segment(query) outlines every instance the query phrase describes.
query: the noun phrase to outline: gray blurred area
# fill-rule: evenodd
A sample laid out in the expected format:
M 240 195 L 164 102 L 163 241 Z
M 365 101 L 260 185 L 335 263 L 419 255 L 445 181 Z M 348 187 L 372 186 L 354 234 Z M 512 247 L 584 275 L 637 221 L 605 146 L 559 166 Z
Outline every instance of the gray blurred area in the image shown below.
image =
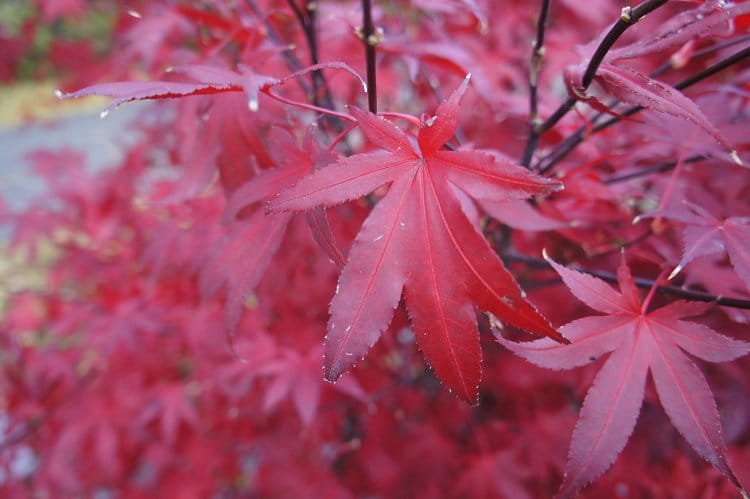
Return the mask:
M 140 107 L 136 104 L 121 107 L 109 114 L 105 119 L 101 119 L 98 113 L 94 113 L 63 118 L 51 123 L 33 123 L 14 128 L 0 129 L 0 192 L 8 208 L 14 211 L 21 210 L 33 199 L 44 192 L 44 183 L 36 176 L 26 156 L 33 151 L 41 149 L 56 151 L 67 147 L 77 150 L 85 154 L 87 167 L 94 170 L 114 166 L 122 158 L 127 146 L 132 144 L 138 136 L 128 126 L 136 117 Z

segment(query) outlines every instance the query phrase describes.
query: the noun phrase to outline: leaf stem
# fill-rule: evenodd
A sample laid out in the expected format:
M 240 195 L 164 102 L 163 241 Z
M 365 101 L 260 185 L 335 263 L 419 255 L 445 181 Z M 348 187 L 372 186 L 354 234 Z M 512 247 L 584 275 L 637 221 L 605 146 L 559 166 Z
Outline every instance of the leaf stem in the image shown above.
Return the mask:
M 273 99 L 286 104 L 303 109 L 314 111 L 323 114 L 332 116 L 352 122 L 356 122 L 356 119 L 349 115 L 303 102 L 292 100 L 273 93 L 268 89 L 262 89 L 262 92 Z
M 656 291 L 658 286 L 657 286 L 660 281 L 665 277 L 667 270 L 662 270 L 654 281 L 646 297 L 642 303 L 641 308 L 641 313 L 644 314 L 646 313 Z
M 342 131 L 332 140 L 327 149 L 328 151 L 332 151 L 341 140 L 343 140 L 346 135 L 359 125 L 356 121 L 351 124 Z
M 402 119 L 415 126 L 420 127 L 421 123 L 419 119 L 412 115 L 403 113 L 395 112 L 379 112 L 378 115 L 387 117 L 394 118 Z

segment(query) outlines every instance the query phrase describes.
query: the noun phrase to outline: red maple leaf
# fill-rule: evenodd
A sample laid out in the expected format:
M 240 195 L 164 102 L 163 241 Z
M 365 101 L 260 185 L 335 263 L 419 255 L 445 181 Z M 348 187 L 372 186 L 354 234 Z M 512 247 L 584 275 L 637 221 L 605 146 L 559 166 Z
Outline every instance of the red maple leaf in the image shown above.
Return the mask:
M 405 288 L 406 304 L 422 351 L 439 378 L 463 399 L 476 403 L 480 370 L 480 347 L 474 307 L 490 312 L 520 328 L 565 341 L 524 297 L 518 286 L 482 235 L 462 211 L 461 198 L 467 195 L 478 200 L 522 199 L 562 188 L 559 183 L 536 176 L 516 165 L 477 151 L 450 151 L 441 149 L 455 131 L 460 101 L 468 85 L 468 79 L 438 108 L 437 115 L 421 125 L 416 148 L 404 132 L 385 119 L 353 107 L 351 111 L 368 140 L 384 150 L 354 155 L 301 180 L 292 188 L 284 191 L 268 205 L 271 211 L 308 210 L 321 205 L 330 206 L 363 196 L 389 183 L 389 191 L 372 211 L 353 243 L 331 304 L 325 353 L 327 379 L 335 380 L 369 350 L 387 326 Z
M 597 375 L 586 397 L 574 432 L 559 497 L 571 497 L 609 468 L 625 446 L 633 430 L 643 401 L 646 378 L 650 370 L 661 403 L 672 423 L 699 455 L 715 466 L 742 491 L 741 486 L 729 465 L 715 401 L 704 376 L 684 352 L 710 362 L 719 362 L 733 360 L 748 353 L 750 344 L 726 337 L 701 324 L 681 320 L 703 313 L 709 305 L 678 301 L 647 314 L 648 298 L 641 304 L 630 270 L 624 260 L 617 272 L 621 292 L 617 292 L 602 280 L 564 267 L 548 259 L 573 294 L 590 307 L 608 315 L 587 317 L 568 323 L 559 330 L 574 342 L 569 346 L 562 346 L 547 339 L 524 343 L 515 343 L 496 335 L 499 341 L 509 349 L 533 363 L 551 369 L 568 369 L 588 364 L 605 353 L 612 352 Z

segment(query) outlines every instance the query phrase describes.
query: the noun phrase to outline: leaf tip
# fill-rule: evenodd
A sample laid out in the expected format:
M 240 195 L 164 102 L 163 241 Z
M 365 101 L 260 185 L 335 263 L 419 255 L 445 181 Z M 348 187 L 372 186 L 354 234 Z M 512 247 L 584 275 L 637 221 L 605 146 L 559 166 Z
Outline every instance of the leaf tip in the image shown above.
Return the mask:
M 749 167 L 742 160 L 736 150 L 732 150 L 730 154 L 730 155 L 732 159 L 737 165 L 745 167 Z
M 669 275 L 667 279 L 670 280 L 672 280 L 683 268 L 682 264 L 678 264 L 672 271 Z
M 54 92 L 55 97 L 59 99 L 63 99 L 65 98 L 65 94 L 59 89 L 55 89 Z
M 324 381 L 329 382 L 327 383 L 335 384 L 338 379 L 339 379 L 342 373 L 332 367 L 325 367 L 323 377 Z
M 542 255 L 543 259 L 549 263 L 552 263 L 552 260 L 549 255 L 545 247 L 542 250 Z
M 101 111 L 99 117 L 100 115 L 100 119 L 104 119 L 109 115 L 110 111 L 109 109 L 104 109 L 106 110 Z

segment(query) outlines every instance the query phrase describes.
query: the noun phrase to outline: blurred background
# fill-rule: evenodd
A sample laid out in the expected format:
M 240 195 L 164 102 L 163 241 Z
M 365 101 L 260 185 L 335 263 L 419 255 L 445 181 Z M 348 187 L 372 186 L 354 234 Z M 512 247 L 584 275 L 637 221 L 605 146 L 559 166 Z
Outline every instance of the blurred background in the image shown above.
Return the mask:
M 73 0 L 58 1 L 4 0 L 0 5 L 0 192 L 11 210 L 16 210 L 25 206 L 31 197 L 40 193 L 42 185 L 31 172 L 27 154 L 39 148 L 51 149 L 72 148 L 86 152 L 89 167 L 98 168 L 113 164 L 121 157 L 123 141 L 127 142 L 125 125 L 132 117 L 134 108 L 127 108 L 103 121 L 98 117 L 106 99 L 95 98 L 62 102 L 55 97 L 55 89 L 81 85 L 97 71 L 97 65 L 104 61 L 111 49 L 111 36 L 117 20 L 115 2 L 97 1 L 89 3 Z

